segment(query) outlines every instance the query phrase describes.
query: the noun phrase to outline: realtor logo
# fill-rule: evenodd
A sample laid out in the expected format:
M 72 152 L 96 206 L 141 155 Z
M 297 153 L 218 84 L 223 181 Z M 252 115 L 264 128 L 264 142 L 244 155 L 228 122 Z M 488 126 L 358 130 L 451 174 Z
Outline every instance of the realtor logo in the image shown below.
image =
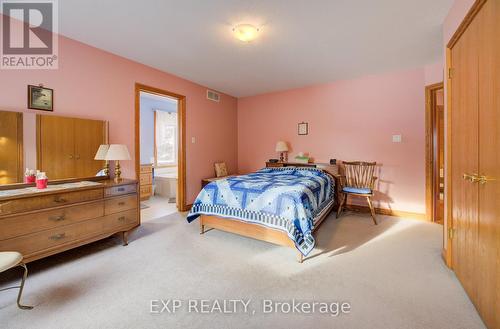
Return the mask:
M 57 0 L 1 0 L 2 15 L 2 34 L 0 68 L 5 69 L 58 69 L 58 60 L 57 52 L 58 48 L 57 27 Z

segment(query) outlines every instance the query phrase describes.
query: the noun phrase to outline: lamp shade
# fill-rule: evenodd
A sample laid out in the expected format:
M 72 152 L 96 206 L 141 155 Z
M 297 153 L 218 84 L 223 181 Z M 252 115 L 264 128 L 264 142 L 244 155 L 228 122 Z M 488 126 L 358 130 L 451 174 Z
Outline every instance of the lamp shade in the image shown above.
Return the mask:
M 94 159 L 97 160 L 105 160 L 105 157 L 108 151 L 109 147 L 109 145 L 107 144 L 101 144 L 98 149 Z
M 286 152 L 288 151 L 288 147 L 286 142 L 282 141 L 278 141 L 276 145 L 275 151 L 278 152 Z
M 111 144 L 106 154 L 105 159 L 106 160 L 131 160 L 130 155 L 127 146 L 122 144 Z

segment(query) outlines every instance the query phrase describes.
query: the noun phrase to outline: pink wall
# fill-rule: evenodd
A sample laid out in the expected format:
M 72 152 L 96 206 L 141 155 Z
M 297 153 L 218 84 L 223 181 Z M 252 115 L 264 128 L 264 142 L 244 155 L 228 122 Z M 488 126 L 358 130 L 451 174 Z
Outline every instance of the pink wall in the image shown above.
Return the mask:
M 0 70 L 0 110 L 34 112 L 26 110 L 26 92 L 28 84 L 41 84 L 54 89 L 54 115 L 108 120 L 110 128 L 110 143 L 126 143 L 134 159 L 134 136 L 135 86 L 136 82 L 163 89 L 186 96 L 187 112 L 186 116 L 187 158 L 187 203 L 192 203 L 201 186 L 200 179 L 213 176 L 213 163 L 217 161 L 226 161 L 230 171 L 237 171 L 237 102 L 235 98 L 223 94 L 219 104 L 206 99 L 206 88 L 191 82 L 64 37 L 59 38 L 59 70 Z M 135 177 L 134 161 L 124 161 L 122 165 L 124 176 L 131 178 Z M 196 144 L 191 144 L 191 137 L 196 137 Z
M 444 65 L 443 61 L 439 61 L 439 62 L 433 64 L 427 65 L 424 68 L 425 80 L 425 85 L 431 85 L 436 83 L 443 82 L 444 72 Z
M 292 148 L 291 158 L 299 151 L 308 152 L 318 162 L 326 162 L 330 159 L 375 161 L 380 162 L 378 191 L 377 198 L 379 207 L 425 214 L 425 135 L 424 130 L 425 109 L 424 88 L 426 83 L 424 67 L 362 78 L 238 99 L 238 163 L 240 172 L 247 172 L 263 167 L 266 159 L 278 157 L 274 151 L 275 141 L 282 140 L 289 142 Z M 297 122 L 309 122 L 309 136 L 297 136 Z M 402 143 L 392 143 L 392 134 L 402 134 Z

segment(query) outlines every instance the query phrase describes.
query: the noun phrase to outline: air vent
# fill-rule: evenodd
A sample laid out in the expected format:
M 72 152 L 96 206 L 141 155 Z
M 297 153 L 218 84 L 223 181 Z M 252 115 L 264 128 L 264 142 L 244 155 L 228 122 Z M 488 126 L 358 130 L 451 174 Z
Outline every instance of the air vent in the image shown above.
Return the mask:
M 217 102 L 221 101 L 220 100 L 220 94 L 216 92 L 211 90 L 207 90 L 207 99 Z

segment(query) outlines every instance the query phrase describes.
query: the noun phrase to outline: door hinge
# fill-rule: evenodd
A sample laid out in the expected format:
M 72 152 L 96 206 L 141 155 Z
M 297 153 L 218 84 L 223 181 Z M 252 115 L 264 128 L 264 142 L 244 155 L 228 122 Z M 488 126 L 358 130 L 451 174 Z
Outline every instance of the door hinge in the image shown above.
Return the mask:
M 452 79 L 453 73 L 453 68 L 450 67 L 448 70 L 448 78 L 451 79 Z
M 448 237 L 451 241 L 453 239 L 454 235 L 454 230 L 451 226 L 449 229 L 448 227 Z

